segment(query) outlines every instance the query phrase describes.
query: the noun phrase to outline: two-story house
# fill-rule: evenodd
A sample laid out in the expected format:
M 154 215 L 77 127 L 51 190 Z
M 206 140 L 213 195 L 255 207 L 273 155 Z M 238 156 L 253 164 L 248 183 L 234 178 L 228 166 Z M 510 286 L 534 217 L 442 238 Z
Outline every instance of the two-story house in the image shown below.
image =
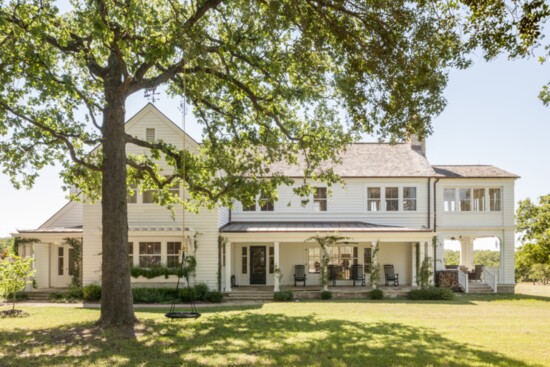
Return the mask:
M 443 244 L 446 239 L 461 240 L 461 265 L 473 269 L 473 242 L 476 238 L 496 237 L 500 244 L 500 268 L 486 274 L 497 278 L 499 292 L 514 292 L 514 182 L 519 177 L 496 167 L 486 165 L 432 166 L 425 157 L 425 143 L 414 140 L 401 144 L 361 143 L 351 145 L 334 170 L 345 180 L 345 185 L 329 188 L 319 183 L 315 194 L 306 203 L 288 187 L 280 187 L 278 200 L 274 202 L 258 197 L 255 205 L 244 207 L 238 202 L 231 209 L 223 207 L 191 214 L 177 208 L 174 215 L 168 210 L 153 203 L 154 190 L 139 192 L 129 198 L 129 258 L 134 267 L 149 267 L 161 264 L 175 266 L 180 251 L 193 251 L 197 259 L 196 282 L 206 282 L 210 288 L 231 292 L 233 286 L 264 285 L 273 289 L 294 284 L 295 265 L 305 265 L 308 285 L 320 285 L 320 248 L 315 241 L 310 241 L 311 236 L 336 233 L 347 238 L 346 242 L 329 249 L 332 264 L 339 267 L 338 284 L 349 284 L 352 264 L 361 264 L 367 278 L 373 262 L 393 265 L 401 284 L 416 285 L 419 264 L 427 257 L 432 259 L 435 270 L 444 269 Z M 21 230 L 13 235 L 40 240 L 19 249 L 21 254 L 35 258 L 37 288 L 67 287 L 72 273 L 72 250 L 62 242 L 67 237 L 83 238 L 82 280 L 84 284 L 99 282 L 101 278 L 101 209 L 99 203 L 69 202 L 37 229 Z M 129 134 L 145 139 L 161 139 L 177 146 L 196 149 L 199 145 L 150 103 L 127 122 L 126 129 Z M 153 278 L 132 278 L 135 286 L 170 286 L 177 280 L 175 276 Z M 300 166 L 278 168 L 297 180 L 301 179 Z M 128 154 L 141 154 L 143 148 L 128 145 Z M 174 188 L 174 193 L 185 195 L 180 189 Z M 372 258 L 375 247 L 377 256 Z

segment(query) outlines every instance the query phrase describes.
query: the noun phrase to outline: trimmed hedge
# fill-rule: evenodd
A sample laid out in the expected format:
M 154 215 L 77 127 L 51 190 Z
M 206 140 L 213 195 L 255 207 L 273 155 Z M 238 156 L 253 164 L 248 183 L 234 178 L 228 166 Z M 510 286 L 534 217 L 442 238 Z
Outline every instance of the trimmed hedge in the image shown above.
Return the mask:
M 429 288 L 413 290 L 408 293 L 407 298 L 413 300 L 453 300 L 455 296 L 454 292 L 450 288 L 445 288 L 429 287 Z
M 332 292 L 330 291 L 322 291 L 320 295 L 321 299 L 325 300 L 329 300 L 332 299 Z
M 178 293 L 175 289 L 169 288 L 132 288 L 133 302 L 136 303 L 171 303 L 175 301 L 179 301 Z
M 370 293 L 370 295 L 369 295 L 372 300 L 381 300 L 384 298 L 384 294 L 382 290 L 380 289 L 373 289 Z
M 23 301 L 28 299 L 28 295 L 26 292 L 22 291 L 20 292 L 16 292 L 15 295 L 16 301 Z M 4 298 L 1 296 L 0 295 L 0 300 L 3 300 L 7 302 L 12 302 L 13 298 L 13 294 L 11 293 Z
M 54 292 L 49 295 L 49 299 L 51 302 L 64 303 L 68 303 L 81 302 L 84 298 L 84 293 L 83 288 L 77 287 L 74 287 L 65 292 Z
M 90 284 L 83 287 L 83 299 L 86 301 L 99 301 L 101 298 L 101 286 L 96 284 Z
M 167 280 L 170 275 L 176 275 L 180 277 L 184 277 L 184 271 L 180 267 L 175 268 L 163 266 L 156 266 L 152 267 L 130 267 L 130 273 L 133 278 L 143 277 L 147 279 L 151 279 L 157 277 L 164 276 Z
M 280 302 L 291 301 L 293 298 L 293 292 L 289 290 L 290 291 L 285 291 L 275 292 L 274 295 L 274 301 Z
M 224 296 L 222 292 L 216 291 L 210 291 L 206 293 L 206 300 L 213 303 L 221 303 L 223 300 Z

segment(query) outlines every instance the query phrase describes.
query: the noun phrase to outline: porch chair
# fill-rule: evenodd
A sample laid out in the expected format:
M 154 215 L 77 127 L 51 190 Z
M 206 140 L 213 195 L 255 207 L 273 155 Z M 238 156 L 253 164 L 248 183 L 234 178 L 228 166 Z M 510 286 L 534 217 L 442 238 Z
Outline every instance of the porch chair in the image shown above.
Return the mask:
M 363 269 L 363 266 L 360 264 L 356 264 L 352 265 L 352 276 L 353 284 L 354 288 L 355 286 L 356 281 L 361 281 L 361 286 L 365 286 L 365 277 Z
M 306 285 L 306 279 L 305 266 L 303 265 L 295 265 L 295 270 L 294 277 L 295 287 L 297 286 L 297 282 L 303 282 L 304 284 L 304 288 Z
M 475 265 L 475 269 L 472 272 L 468 273 L 468 280 L 471 281 L 481 281 L 481 276 L 483 272 L 484 268 L 484 265 Z
M 385 281 L 385 285 L 389 287 L 391 281 L 393 286 L 398 286 L 399 284 L 399 274 L 395 274 L 394 271 L 394 266 L 390 264 L 388 265 L 384 265 Z
M 328 265 L 328 278 L 329 282 L 332 282 L 332 286 L 336 286 L 336 281 L 339 271 L 338 266 L 334 265 Z

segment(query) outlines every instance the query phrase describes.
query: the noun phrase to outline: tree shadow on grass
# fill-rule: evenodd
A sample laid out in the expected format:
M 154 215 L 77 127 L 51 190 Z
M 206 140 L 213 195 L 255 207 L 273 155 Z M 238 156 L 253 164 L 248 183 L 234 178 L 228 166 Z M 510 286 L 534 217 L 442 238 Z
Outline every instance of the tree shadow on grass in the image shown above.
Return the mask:
M 176 366 L 244 366 L 367 366 L 420 365 L 471 366 L 526 366 L 530 365 L 503 355 L 450 340 L 428 329 L 396 323 L 381 322 L 375 323 L 357 323 L 339 320 L 316 319 L 312 316 L 299 316 L 291 317 L 280 314 L 262 314 L 250 312 L 211 314 L 197 320 L 174 323 L 147 319 L 138 330 L 136 338 L 125 338 L 115 333 L 92 329 L 90 323 L 73 324 L 54 329 L 32 330 L 16 330 L 0 333 L 0 366 L 7 366 Z

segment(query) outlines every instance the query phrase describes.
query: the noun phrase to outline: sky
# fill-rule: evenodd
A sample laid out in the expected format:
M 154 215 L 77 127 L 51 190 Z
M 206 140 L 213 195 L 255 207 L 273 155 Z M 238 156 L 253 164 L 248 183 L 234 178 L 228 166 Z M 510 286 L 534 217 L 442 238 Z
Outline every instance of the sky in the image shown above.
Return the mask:
M 427 140 L 427 158 L 433 164 L 492 164 L 522 177 L 516 182 L 515 194 L 516 202 L 526 198 L 535 198 L 550 193 L 550 107 L 544 107 L 537 97 L 542 85 L 550 80 L 550 64 L 540 65 L 536 59 L 510 61 L 503 57 L 491 62 L 486 62 L 476 56 L 474 65 L 466 70 L 455 70 L 450 72 L 448 85 L 444 93 L 447 103 L 445 111 L 433 120 L 433 133 Z M 48 167 L 42 171 L 32 190 L 15 190 L 6 176 L 0 173 L 0 237 L 5 237 L 19 229 L 37 228 L 66 203 L 66 192 L 62 191 L 58 167 Z M 182 114 L 179 108 L 180 101 L 161 96 L 154 104 L 174 122 L 181 124 Z M 141 93 L 131 97 L 127 104 L 127 118 L 131 117 L 148 103 Z M 200 129 L 188 112 L 186 120 L 187 132 L 196 139 L 200 141 Z

